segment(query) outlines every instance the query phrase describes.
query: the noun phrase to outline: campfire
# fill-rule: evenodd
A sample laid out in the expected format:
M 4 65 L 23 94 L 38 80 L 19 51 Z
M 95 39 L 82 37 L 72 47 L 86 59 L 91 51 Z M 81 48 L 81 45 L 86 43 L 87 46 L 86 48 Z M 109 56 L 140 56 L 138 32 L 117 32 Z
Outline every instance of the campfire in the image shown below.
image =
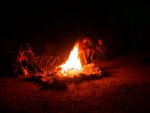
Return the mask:
M 84 66 L 81 62 L 82 59 L 79 56 L 79 43 L 75 43 L 75 44 L 67 60 L 68 61 L 64 61 L 66 62 L 62 64 L 57 66 L 51 67 L 46 67 L 46 68 L 41 66 L 41 68 L 35 68 L 38 69 L 38 72 L 37 71 L 34 73 L 30 72 L 30 70 L 25 68 L 22 66 L 21 67 L 25 76 L 29 78 L 35 77 L 36 78 L 41 78 L 39 79 L 43 82 L 49 83 L 53 83 L 56 80 L 62 80 L 63 77 L 63 79 L 70 78 L 68 79 L 80 78 L 84 76 L 85 77 L 89 77 L 93 76 L 100 77 L 102 75 L 102 71 L 97 67 L 96 67 L 92 61 L 92 63 L 84 64 Z M 27 56 L 23 56 L 22 58 L 22 53 L 24 52 L 20 52 L 21 56 L 20 58 L 19 56 L 19 61 L 22 60 L 21 62 L 28 59 L 28 58 L 25 57 Z M 31 62 L 31 64 L 30 65 L 28 60 L 27 62 L 27 66 L 32 66 L 34 64 L 33 68 L 35 69 L 34 65 L 36 64 L 37 66 L 35 66 L 38 67 L 38 65 L 37 63 Z M 57 60 L 55 59 L 51 62 L 53 63 Z M 31 51 L 31 50 L 29 52 L 33 53 Z
M 101 74 L 101 72 L 98 68 L 94 67 L 94 63 L 89 64 L 82 66 L 81 61 L 79 57 L 78 44 L 79 43 L 75 44 L 74 48 L 73 49 L 70 53 L 68 60 L 63 64 L 59 66 L 60 70 L 59 72 L 58 70 L 58 75 L 65 76 L 69 77 L 80 76 L 80 74 L 84 74 L 88 76 L 88 75 L 95 74 Z
M 100 77 L 102 74 L 101 70 L 97 67 L 95 67 L 94 63 L 86 64 L 87 65 L 82 65 L 81 60 L 79 57 L 79 45 L 80 44 L 76 43 L 67 60 L 64 64 L 57 66 L 52 69 L 46 74 L 43 76 L 42 80 L 46 82 L 47 81 L 51 82 L 55 79 L 66 78 L 72 78 L 84 76 L 88 77 L 91 76 L 95 76 Z

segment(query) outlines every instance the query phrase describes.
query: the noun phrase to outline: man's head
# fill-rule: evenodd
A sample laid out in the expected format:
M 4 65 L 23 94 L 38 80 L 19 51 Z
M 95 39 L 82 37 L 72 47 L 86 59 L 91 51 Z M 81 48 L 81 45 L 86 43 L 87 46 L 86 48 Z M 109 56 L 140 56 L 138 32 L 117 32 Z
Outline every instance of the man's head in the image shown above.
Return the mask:
M 90 38 L 84 37 L 82 40 L 83 43 L 88 43 L 89 39 Z
M 103 43 L 102 39 L 99 39 L 98 42 L 99 45 L 103 45 Z

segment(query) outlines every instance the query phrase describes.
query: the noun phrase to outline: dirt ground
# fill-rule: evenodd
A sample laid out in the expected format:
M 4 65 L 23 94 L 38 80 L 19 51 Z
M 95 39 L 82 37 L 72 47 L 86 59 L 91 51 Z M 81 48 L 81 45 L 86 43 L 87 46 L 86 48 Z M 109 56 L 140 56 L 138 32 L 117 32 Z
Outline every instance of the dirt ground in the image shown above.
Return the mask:
M 126 53 L 126 54 L 113 58 L 109 60 L 100 60 L 95 63 L 99 66 L 104 70 L 109 73 L 109 76 L 98 79 L 85 81 L 74 83 L 68 84 L 66 88 L 59 89 L 53 88 L 43 89 L 40 84 L 36 83 L 32 81 L 27 81 L 18 77 L 0 77 L 0 113 L 146 113 L 150 112 L 150 80 L 149 72 L 150 68 L 150 63 L 144 63 L 139 56 L 139 54 L 134 53 Z

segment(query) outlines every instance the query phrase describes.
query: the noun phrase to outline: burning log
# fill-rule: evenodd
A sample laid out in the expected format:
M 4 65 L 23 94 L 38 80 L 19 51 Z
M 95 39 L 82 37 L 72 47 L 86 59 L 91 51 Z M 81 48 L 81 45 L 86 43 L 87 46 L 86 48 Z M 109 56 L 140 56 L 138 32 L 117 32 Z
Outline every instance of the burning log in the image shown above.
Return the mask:
M 78 69 L 72 69 L 74 68 L 67 70 L 69 71 L 63 71 L 65 72 L 61 73 L 62 68 L 60 67 L 56 67 L 52 70 L 51 70 L 47 73 L 42 75 L 41 77 L 41 81 L 42 81 L 48 84 L 51 84 L 56 81 L 64 81 L 68 82 L 72 81 L 73 82 L 77 80 L 79 81 L 84 80 L 92 79 L 94 78 L 98 78 L 102 77 L 102 71 L 97 67 L 90 68 L 92 67 L 90 66 L 94 64 L 90 64 L 86 66 L 85 66 L 83 70 L 81 71 L 76 70 Z

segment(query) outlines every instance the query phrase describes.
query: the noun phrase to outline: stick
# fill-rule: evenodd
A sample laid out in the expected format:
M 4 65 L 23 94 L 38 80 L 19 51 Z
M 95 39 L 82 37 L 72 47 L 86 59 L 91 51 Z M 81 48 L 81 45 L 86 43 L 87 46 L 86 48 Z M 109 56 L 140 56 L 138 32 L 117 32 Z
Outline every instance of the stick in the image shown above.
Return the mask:
M 59 56 L 59 54 L 53 61 L 50 66 L 52 66 Z

